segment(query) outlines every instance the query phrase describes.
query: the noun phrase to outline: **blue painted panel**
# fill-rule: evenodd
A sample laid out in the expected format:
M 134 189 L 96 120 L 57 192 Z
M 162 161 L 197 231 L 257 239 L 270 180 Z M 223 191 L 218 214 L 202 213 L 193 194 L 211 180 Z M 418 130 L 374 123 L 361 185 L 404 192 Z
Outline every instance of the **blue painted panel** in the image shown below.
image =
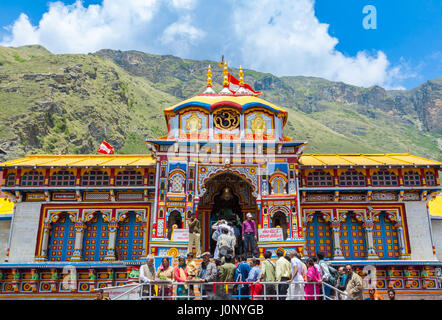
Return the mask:
M 128 218 L 124 222 L 120 222 L 119 224 L 116 243 L 117 248 L 119 248 L 119 260 L 138 260 L 143 254 L 143 244 L 144 232 L 142 228 L 142 222 L 136 222 L 135 216 L 135 212 L 130 212 Z
M 48 261 L 66 261 L 71 254 L 74 248 L 75 236 L 75 232 L 74 225 L 68 217 L 64 216 L 57 222 L 52 224 L 52 227 L 48 245 Z
M 331 258 L 333 255 L 333 250 L 332 233 L 330 227 L 330 223 L 327 222 L 317 214 L 315 214 L 312 222 L 307 224 L 306 233 L 305 235 L 307 252 L 309 256 L 313 256 L 320 252 L 324 252 L 326 257 Z

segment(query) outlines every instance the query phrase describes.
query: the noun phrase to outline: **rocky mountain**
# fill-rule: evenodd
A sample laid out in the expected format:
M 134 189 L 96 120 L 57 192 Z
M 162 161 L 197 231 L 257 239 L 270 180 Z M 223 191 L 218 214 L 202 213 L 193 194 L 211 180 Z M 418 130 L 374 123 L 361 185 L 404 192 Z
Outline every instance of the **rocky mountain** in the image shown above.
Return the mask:
M 207 65 L 211 64 L 214 75 L 214 87 L 217 92 L 221 89 L 222 71 L 215 61 L 194 61 L 168 55 L 162 56 L 133 51 L 102 50 L 89 55 L 73 54 L 54 55 L 40 46 L 27 46 L 16 48 L 0 47 L 0 147 L 10 152 L 0 160 L 5 160 L 36 153 L 64 154 L 69 153 L 94 153 L 103 138 L 115 146 L 117 153 L 146 153 L 145 139 L 164 135 L 167 131 L 162 109 L 204 91 Z M 377 86 L 364 88 L 314 77 L 280 77 L 251 70 L 244 70 L 246 82 L 264 93 L 262 98 L 277 104 L 289 111 L 289 119 L 284 133 L 296 140 L 309 140 L 308 153 L 382 153 L 407 152 L 442 161 L 442 78 L 429 81 L 414 89 L 406 91 L 389 91 Z M 230 69 L 231 74 L 237 74 L 238 70 Z

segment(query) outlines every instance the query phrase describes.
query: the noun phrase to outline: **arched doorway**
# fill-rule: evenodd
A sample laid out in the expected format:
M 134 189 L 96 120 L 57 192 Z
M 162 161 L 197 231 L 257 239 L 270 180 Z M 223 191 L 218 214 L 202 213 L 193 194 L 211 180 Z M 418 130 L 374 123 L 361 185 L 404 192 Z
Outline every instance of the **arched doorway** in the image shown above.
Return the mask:
M 182 229 L 183 225 L 181 214 L 180 212 L 175 210 L 176 211 L 171 212 L 168 218 L 167 223 L 167 237 L 170 241 L 171 240 L 173 228 L 174 225 L 176 225 L 178 229 Z
M 214 252 L 216 243 L 212 238 L 212 225 L 222 218 L 230 222 L 237 227 L 237 232 L 241 235 L 242 222 L 245 218 L 246 213 L 251 212 L 258 227 L 258 215 L 255 197 L 253 195 L 253 189 L 247 181 L 240 177 L 232 173 L 227 172 L 215 176 L 205 183 L 205 187 L 206 191 L 200 200 L 198 208 L 198 217 L 201 222 L 203 232 L 202 237 L 202 243 L 204 250 Z M 242 248 L 242 241 L 239 236 L 237 244 L 239 244 L 238 249 Z
M 278 227 L 282 228 L 283 234 L 283 239 L 286 240 L 287 236 L 287 218 L 285 214 L 281 211 L 276 211 L 278 212 L 275 212 L 272 218 L 272 228 L 276 228 Z

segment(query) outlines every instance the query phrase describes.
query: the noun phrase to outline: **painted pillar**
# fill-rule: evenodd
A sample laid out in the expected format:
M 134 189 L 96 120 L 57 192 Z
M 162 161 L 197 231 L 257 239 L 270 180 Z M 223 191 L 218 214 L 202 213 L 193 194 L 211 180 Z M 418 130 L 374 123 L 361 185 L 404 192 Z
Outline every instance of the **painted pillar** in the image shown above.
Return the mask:
M 379 258 L 376 251 L 374 246 L 373 235 L 373 228 L 374 224 L 372 220 L 366 220 L 363 225 L 365 232 L 367 247 L 367 259 L 370 260 L 378 260 Z
M 118 228 L 118 222 L 113 221 L 108 223 L 109 238 L 108 241 L 106 254 L 104 260 L 107 261 L 114 261 L 116 260 L 115 253 L 116 239 Z
M 81 222 L 76 222 L 74 226 L 75 228 L 75 239 L 74 250 L 71 259 L 71 261 L 82 261 L 82 254 L 83 244 L 84 230 L 86 229 L 86 225 L 85 223 L 80 221 Z
M 408 257 L 406 253 L 405 248 L 404 231 L 402 225 L 398 223 L 396 226 L 397 231 L 398 235 L 399 247 L 400 259 L 407 259 Z
M 43 228 L 43 232 L 41 248 L 41 256 L 36 258 L 36 261 L 48 261 L 48 251 L 49 233 L 51 228 L 51 224 L 49 222 L 45 222 Z
M 331 224 L 332 231 L 333 235 L 333 245 L 334 249 L 333 254 L 333 259 L 336 260 L 343 260 L 344 258 L 342 251 L 340 240 L 340 222 L 338 221 L 333 221 Z

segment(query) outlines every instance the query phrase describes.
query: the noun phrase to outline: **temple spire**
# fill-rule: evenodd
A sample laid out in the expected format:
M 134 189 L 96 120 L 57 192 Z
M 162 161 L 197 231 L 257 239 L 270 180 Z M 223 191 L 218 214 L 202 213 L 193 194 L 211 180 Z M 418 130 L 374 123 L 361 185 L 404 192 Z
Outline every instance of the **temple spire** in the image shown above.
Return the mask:
M 229 75 L 228 70 L 227 63 L 225 60 L 224 64 L 223 75 L 224 73 L 223 83 L 223 87 L 224 87 L 220 93 L 221 94 L 232 94 L 232 92 L 229 88 L 230 83 L 229 80 Z
M 240 88 L 236 91 L 236 94 L 248 94 L 248 93 L 244 86 L 244 73 L 242 67 L 243 66 L 240 66 L 239 75 L 239 84 Z
M 206 90 L 202 93 L 209 94 L 214 94 L 217 93 L 213 90 L 212 85 L 212 74 L 211 67 L 209 64 L 207 74 Z

